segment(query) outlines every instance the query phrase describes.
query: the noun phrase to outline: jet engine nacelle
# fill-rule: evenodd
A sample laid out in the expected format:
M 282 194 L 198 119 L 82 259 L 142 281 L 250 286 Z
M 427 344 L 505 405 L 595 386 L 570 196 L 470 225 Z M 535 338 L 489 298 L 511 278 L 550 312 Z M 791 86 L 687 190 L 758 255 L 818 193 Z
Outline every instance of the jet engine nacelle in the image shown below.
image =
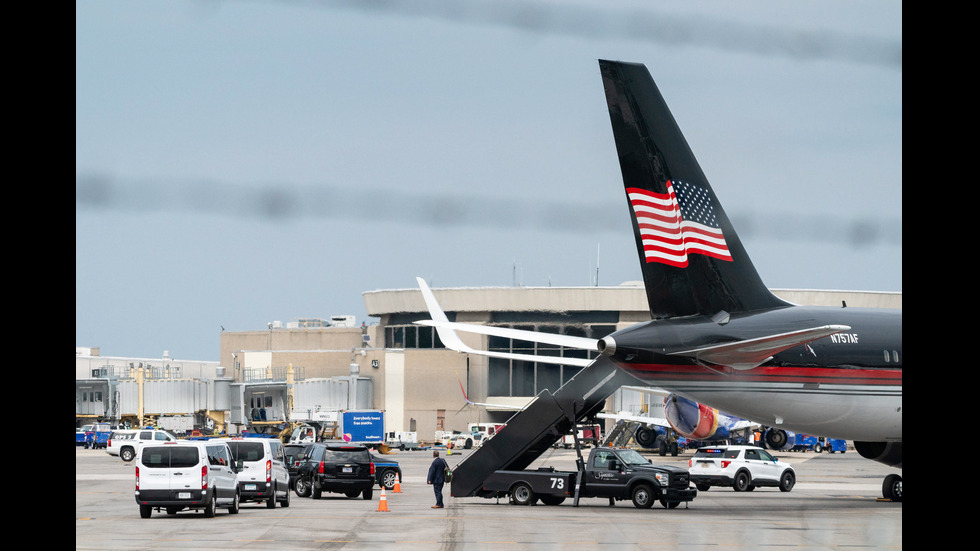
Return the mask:
M 902 468 L 902 442 L 862 442 L 854 441 L 854 448 L 862 457 L 876 461 L 893 467 Z
M 668 422 L 675 431 L 687 438 L 698 440 L 723 440 L 729 438 L 729 432 L 723 421 L 725 417 L 716 409 L 686 398 L 671 393 L 664 399 L 664 412 Z
M 653 426 L 641 426 L 636 431 L 634 435 L 634 439 L 639 446 L 643 448 L 654 448 L 657 442 L 657 440 L 664 437 L 664 432 Z
M 766 447 L 773 450 L 783 450 L 791 448 L 795 445 L 795 433 L 781 429 L 770 428 L 765 431 L 764 440 Z

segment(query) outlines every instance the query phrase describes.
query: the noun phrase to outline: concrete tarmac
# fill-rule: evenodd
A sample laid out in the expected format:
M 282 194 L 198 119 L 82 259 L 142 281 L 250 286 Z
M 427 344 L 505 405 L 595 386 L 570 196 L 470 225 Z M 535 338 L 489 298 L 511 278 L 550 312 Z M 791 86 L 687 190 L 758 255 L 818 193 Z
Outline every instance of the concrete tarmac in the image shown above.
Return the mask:
M 401 493 L 385 492 L 388 512 L 379 511 L 380 491 L 369 501 L 325 493 L 321 501 L 291 495 L 291 507 L 268 510 L 264 504 L 245 504 L 237 516 L 219 508 L 216 518 L 206 519 L 201 512 L 184 511 L 172 516 L 155 511 L 150 519 L 141 519 L 134 497 L 134 466 L 99 450 L 76 449 L 76 549 L 121 550 L 144 549 L 281 549 L 422 550 L 445 549 L 500 551 L 530 549 L 808 549 L 847 547 L 866 549 L 902 549 L 902 504 L 880 500 L 882 479 L 897 470 L 862 458 L 853 450 L 844 454 L 777 452 L 777 457 L 794 465 L 798 483 L 788 494 L 771 487 L 743 493 L 717 487 L 701 493 L 686 508 L 638 510 L 627 500 L 610 507 L 605 499 L 582 499 L 576 508 L 570 499 L 560 506 L 513 506 L 505 499 L 453 498 L 445 485 L 445 509 L 432 509 L 435 495 L 425 479 L 432 451 L 405 451 L 389 455 L 402 466 Z M 533 467 L 547 465 L 566 470 L 574 467 L 575 451 L 558 450 L 545 454 Z M 693 452 L 687 451 L 677 457 L 648 455 L 653 463 L 687 465 Z M 453 466 L 471 451 L 462 451 L 445 457 Z

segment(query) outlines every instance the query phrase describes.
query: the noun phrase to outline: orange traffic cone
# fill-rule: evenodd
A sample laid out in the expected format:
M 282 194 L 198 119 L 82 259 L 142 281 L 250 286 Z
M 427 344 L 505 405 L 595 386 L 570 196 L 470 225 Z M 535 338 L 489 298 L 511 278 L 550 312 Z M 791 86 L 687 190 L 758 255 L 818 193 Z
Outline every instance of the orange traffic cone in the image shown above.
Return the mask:
M 396 474 L 396 480 L 393 489 L 393 493 L 402 493 L 400 487 L 400 474 Z
M 381 494 L 380 498 L 379 505 L 377 512 L 390 512 L 387 505 L 387 501 L 384 486 L 381 489 Z

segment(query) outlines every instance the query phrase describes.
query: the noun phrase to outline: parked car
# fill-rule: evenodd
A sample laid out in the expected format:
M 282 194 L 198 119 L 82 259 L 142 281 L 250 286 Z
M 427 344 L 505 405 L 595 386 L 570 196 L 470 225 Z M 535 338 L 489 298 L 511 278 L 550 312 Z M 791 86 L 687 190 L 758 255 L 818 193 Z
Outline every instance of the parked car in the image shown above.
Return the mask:
M 243 469 L 237 473 L 242 502 L 264 502 L 267 508 L 274 509 L 277 502 L 283 507 L 290 506 L 289 474 L 287 469 L 283 442 L 274 438 L 233 438 L 216 440 L 226 442 L 231 450 L 234 460 L 243 462 Z
M 312 443 L 292 443 L 284 445 L 284 453 L 286 462 L 287 470 L 289 474 L 289 486 L 292 491 L 295 487 L 295 482 L 300 464 L 302 463 L 307 451 L 312 445 Z
M 796 481 L 795 471 L 791 465 L 774 457 L 766 450 L 755 446 L 731 446 L 700 447 L 689 462 L 691 482 L 701 491 L 706 491 L 712 486 L 730 486 L 736 491 L 751 491 L 760 486 L 778 487 L 783 492 L 791 491 Z
M 387 490 L 392 490 L 399 479 L 401 475 L 401 470 L 399 465 L 396 461 L 380 457 L 372 454 L 372 458 L 375 468 L 377 484 Z
M 351 498 L 361 495 L 366 501 L 373 498 L 373 487 L 377 483 L 375 466 L 372 455 L 367 447 L 357 445 L 316 443 L 309 448 L 297 474 L 295 489 L 297 495 L 301 497 L 311 496 L 315 499 L 320 499 L 323 492 L 341 493 Z
M 142 518 L 150 518 L 153 509 L 165 509 L 168 514 L 173 515 L 184 509 L 203 510 L 205 517 L 215 517 L 216 507 L 225 507 L 231 515 L 239 513 L 240 495 L 238 489 L 237 470 L 242 468 L 241 463 L 233 463 L 231 451 L 225 442 L 216 441 L 173 441 L 157 443 L 147 443 L 140 448 L 136 458 L 135 473 L 136 478 L 135 497 Z
M 149 429 L 135 429 L 131 430 L 120 430 L 112 431 L 107 442 L 105 450 L 109 455 L 118 456 L 127 463 L 135 458 L 140 447 L 146 443 L 153 443 L 172 442 L 178 440 L 175 436 L 165 430 Z

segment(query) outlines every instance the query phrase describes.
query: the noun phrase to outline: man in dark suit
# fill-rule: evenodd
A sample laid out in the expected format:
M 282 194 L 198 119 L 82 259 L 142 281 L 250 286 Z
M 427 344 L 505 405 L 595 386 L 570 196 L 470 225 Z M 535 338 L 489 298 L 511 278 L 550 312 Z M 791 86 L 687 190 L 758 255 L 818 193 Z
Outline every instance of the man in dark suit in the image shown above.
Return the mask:
M 443 499 L 442 492 L 445 481 L 445 473 L 448 466 L 445 460 L 440 457 L 438 450 L 433 450 L 433 456 L 434 458 L 429 469 L 427 479 L 427 483 L 432 485 L 434 489 L 436 500 L 436 504 L 431 508 L 443 508 Z

